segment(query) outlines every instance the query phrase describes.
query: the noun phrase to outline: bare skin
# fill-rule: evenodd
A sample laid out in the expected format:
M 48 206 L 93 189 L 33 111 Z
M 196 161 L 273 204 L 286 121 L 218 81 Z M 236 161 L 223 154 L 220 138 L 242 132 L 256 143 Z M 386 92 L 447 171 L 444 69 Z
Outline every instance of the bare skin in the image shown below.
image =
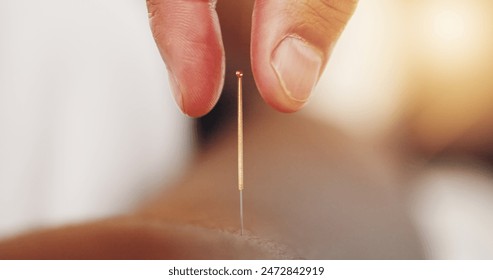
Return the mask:
M 245 236 L 239 236 L 238 191 L 236 187 L 236 132 L 234 126 L 229 127 L 206 149 L 202 152 L 181 182 L 129 215 L 68 227 L 38 231 L 0 242 L 0 259 L 293 259 L 372 259 L 411 259 L 423 257 L 420 243 L 405 212 L 405 208 L 396 188 L 401 182 L 392 180 L 393 172 L 380 157 L 359 147 L 335 130 L 299 115 L 285 116 L 264 107 L 257 108 L 255 115 L 250 114 L 245 123 Z

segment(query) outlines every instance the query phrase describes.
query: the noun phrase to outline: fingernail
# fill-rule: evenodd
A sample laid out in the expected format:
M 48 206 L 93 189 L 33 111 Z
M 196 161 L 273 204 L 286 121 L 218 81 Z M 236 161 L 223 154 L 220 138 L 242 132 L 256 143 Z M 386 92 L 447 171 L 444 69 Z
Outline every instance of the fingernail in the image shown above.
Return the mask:
M 322 64 L 322 55 L 302 40 L 292 36 L 284 38 L 274 51 L 271 60 L 271 64 L 275 71 L 279 81 L 285 93 L 292 99 L 296 101 L 303 102 L 307 100 L 318 80 Z
M 178 81 L 176 78 L 176 77 L 168 68 L 168 78 L 171 90 L 175 99 L 175 100 L 182 111 L 184 111 L 183 104 L 183 95 L 180 88 Z

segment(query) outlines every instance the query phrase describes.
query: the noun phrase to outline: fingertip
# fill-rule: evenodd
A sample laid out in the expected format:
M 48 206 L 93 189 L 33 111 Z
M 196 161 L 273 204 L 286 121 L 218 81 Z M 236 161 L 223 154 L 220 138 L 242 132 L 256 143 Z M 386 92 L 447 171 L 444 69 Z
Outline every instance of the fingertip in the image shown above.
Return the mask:
M 168 70 L 170 87 L 176 101 L 182 112 L 191 117 L 198 117 L 207 114 L 218 101 L 223 85 L 225 65 L 224 60 L 224 49 L 221 36 L 218 17 L 211 0 L 195 1 L 167 0 L 156 0 L 147 2 L 151 16 L 151 27 L 159 50 Z
M 256 0 L 252 18 L 251 56 L 252 68 L 257 86 L 263 99 L 274 108 L 282 112 L 294 112 L 299 110 L 306 104 L 324 69 L 335 43 L 351 15 L 351 7 L 355 6 L 355 0 L 338 1 L 306 0 L 295 1 L 277 0 Z
M 284 90 L 278 80 L 273 69 L 264 69 L 258 66 L 252 66 L 253 73 L 257 87 L 261 96 L 268 105 L 280 112 L 287 113 L 291 113 L 296 112 L 302 109 L 306 103 L 308 99 L 302 100 L 296 100 L 290 97 Z
M 172 67 L 179 70 L 175 75 L 175 70 L 170 70 L 171 67 L 168 68 L 169 82 L 171 91 L 177 104 L 183 113 L 191 117 L 200 117 L 210 112 L 217 102 L 223 87 L 224 79 L 224 59 L 220 53 L 213 56 L 218 58 L 219 62 L 215 61 L 207 61 L 207 59 L 198 61 L 193 65 L 183 65 L 183 63 L 176 63 Z
M 286 16 L 275 14 L 279 11 L 278 7 L 286 4 L 280 1 L 256 1 L 252 19 L 251 58 L 252 70 L 258 90 L 265 102 L 278 111 L 288 113 L 299 111 L 307 102 L 314 86 L 318 80 L 321 70 L 323 59 L 319 54 L 302 39 L 286 32 Z
M 282 112 L 295 112 L 299 110 L 307 103 L 312 92 L 318 81 L 323 68 L 324 60 L 324 54 L 299 37 L 288 35 L 281 40 L 273 49 L 271 55 L 265 54 L 266 59 L 252 59 L 253 66 L 252 67 L 257 83 L 260 92 L 265 101 L 274 108 Z

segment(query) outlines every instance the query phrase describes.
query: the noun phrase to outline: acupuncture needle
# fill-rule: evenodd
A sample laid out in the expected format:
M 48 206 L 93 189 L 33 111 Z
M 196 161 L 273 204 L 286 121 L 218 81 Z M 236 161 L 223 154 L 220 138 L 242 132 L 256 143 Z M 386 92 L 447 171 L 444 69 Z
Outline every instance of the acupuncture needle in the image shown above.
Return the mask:
M 244 187 L 243 174 L 243 123 L 242 88 L 242 80 L 243 74 L 241 70 L 236 71 L 236 75 L 238 78 L 238 184 L 240 203 L 240 218 L 241 230 L 240 234 L 243 235 L 244 228 L 243 217 L 243 191 Z

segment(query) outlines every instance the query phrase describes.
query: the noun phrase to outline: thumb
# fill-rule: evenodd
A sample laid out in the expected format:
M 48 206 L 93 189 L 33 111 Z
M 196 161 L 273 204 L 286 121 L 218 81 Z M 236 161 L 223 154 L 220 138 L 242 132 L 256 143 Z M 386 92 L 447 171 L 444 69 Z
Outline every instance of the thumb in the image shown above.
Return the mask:
M 251 59 L 253 72 L 258 89 L 266 102 L 276 109 L 283 112 L 293 112 L 299 110 L 304 105 L 316 84 L 328 60 L 332 48 L 351 16 L 357 4 L 357 0 L 256 0 L 252 20 Z
M 215 9 L 216 0 L 197 0 L 193 1 L 173 0 L 147 0 L 147 4 L 152 33 L 168 69 L 170 85 L 176 101 L 185 114 L 195 117 L 201 116 L 209 112 L 216 103 L 223 86 L 224 74 L 224 52 L 218 18 Z

